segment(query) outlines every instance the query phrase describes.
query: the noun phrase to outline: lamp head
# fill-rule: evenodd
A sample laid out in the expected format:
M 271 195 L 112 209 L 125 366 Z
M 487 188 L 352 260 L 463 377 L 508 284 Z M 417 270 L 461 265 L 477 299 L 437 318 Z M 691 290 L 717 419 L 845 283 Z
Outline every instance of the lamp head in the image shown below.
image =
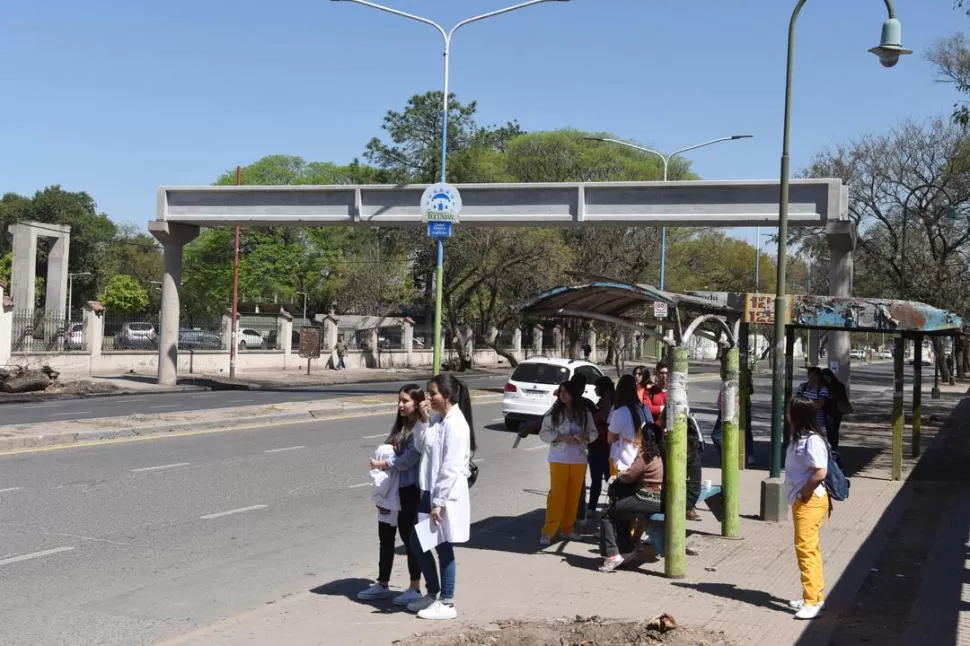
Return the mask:
M 883 25 L 880 45 L 869 50 L 869 52 L 877 56 L 881 64 L 885 67 L 890 68 L 895 66 L 899 62 L 899 56 L 913 54 L 912 50 L 903 48 L 901 44 L 901 25 L 898 19 L 894 18 L 889 18 Z

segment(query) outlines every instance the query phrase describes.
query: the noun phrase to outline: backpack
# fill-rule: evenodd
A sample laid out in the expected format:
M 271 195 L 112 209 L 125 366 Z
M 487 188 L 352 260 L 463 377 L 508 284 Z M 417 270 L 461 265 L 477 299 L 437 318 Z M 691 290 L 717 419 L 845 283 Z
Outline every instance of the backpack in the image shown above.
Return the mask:
M 839 464 L 838 456 L 825 439 L 826 438 L 822 438 L 826 445 L 828 452 L 828 465 L 826 470 L 826 474 L 823 484 L 831 499 L 837 501 L 844 501 L 848 499 L 851 485 L 850 481 L 844 474 Z

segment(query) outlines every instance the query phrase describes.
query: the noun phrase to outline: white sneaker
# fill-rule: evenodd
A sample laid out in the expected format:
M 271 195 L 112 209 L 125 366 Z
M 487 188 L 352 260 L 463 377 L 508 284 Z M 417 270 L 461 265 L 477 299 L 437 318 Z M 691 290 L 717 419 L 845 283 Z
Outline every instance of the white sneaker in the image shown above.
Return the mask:
M 539 541 L 539 546 L 542 547 L 549 546 L 551 543 L 551 538 L 545 535 L 541 535 Z
M 366 589 L 357 594 L 357 599 L 366 601 L 386 599 L 391 596 L 392 592 L 386 587 L 378 583 L 374 583 Z
M 443 603 L 436 599 L 432 604 L 418 612 L 417 616 L 422 619 L 435 620 L 449 620 L 457 617 L 457 612 L 453 605 Z
M 796 612 L 795 617 L 796 619 L 807 620 L 815 619 L 819 614 L 822 608 L 821 604 L 817 605 L 803 604 L 801 608 Z
M 437 602 L 436 598 L 429 595 L 424 595 L 418 599 L 407 604 L 407 609 L 412 612 L 419 612 L 427 608 Z
M 797 599 L 788 602 L 788 607 L 793 610 L 798 611 L 804 607 L 805 603 L 803 599 Z M 824 608 L 824 600 L 818 604 L 819 611 Z
M 612 572 L 624 562 L 624 557 L 621 555 L 606 557 L 604 564 L 599 569 L 599 571 L 607 573 Z
M 407 606 L 411 603 L 416 601 L 422 598 L 421 592 L 410 588 L 403 593 L 395 597 L 392 601 L 393 604 L 399 606 Z

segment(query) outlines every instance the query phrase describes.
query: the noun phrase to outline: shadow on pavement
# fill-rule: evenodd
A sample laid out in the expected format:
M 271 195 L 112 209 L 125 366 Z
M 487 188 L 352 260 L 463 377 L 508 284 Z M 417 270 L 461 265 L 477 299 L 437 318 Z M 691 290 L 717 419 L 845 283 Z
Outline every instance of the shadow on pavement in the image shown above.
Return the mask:
M 538 541 L 545 514 L 544 507 L 516 516 L 493 516 L 473 523 L 471 529 L 471 540 L 461 547 L 467 549 L 475 549 L 522 554 L 533 554 L 540 551 Z
M 787 605 L 788 601 L 760 590 L 741 588 L 729 583 L 697 583 L 671 582 L 673 586 L 692 589 L 706 594 L 734 600 L 776 611 L 792 614 Z
M 368 587 L 374 580 L 359 578 L 346 578 L 336 580 L 314 588 L 310 590 L 311 593 L 326 596 L 333 596 L 342 597 L 358 603 L 357 594 Z

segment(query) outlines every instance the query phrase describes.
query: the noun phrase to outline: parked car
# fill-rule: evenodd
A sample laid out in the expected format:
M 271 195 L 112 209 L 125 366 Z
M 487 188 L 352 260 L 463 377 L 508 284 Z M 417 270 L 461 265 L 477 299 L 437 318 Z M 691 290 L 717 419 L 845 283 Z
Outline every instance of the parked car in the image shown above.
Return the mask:
M 511 431 L 517 431 L 521 422 L 534 420 L 544 415 L 555 402 L 554 392 L 561 382 L 571 379 L 574 374 L 579 373 L 586 377 L 587 383 L 585 395 L 594 402 L 598 401 L 595 391 L 595 381 L 603 376 L 603 372 L 594 364 L 583 360 L 537 357 L 519 362 L 504 388 L 502 411 L 506 428 Z
M 222 338 L 220 334 L 199 329 L 180 329 L 179 334 L 178 345 L 180 349 L 203 350 L 218 350 L 222 348 Z
M 281 349 L 279 344 L 278 331 L 276 330 L 271 330 L 265 338 L 264 343 L 265 349 Z M 298 350 L 300 343 L 300 332 L 294 328 L 291 335 L 291 351 L 295 352 Z
M 879 358 L 882 359 L 893 359 L 893 354 L 891 350 L 887 349 L 884 349 L 879 352 Z
M 157 348 L 158 342 L 157 333 L 153 324 L 146 322 L 133 322 L 124 324 L 122 328 L 114 337 L 114 343 L 115 349 L 152 349 Z
M 70 350 L 78 350 L 83 348 L 84 344 L 84 328 L 83 323 L 72 323 L 69 324 L 65 333 L 65 349 Z
M 244 349 L 248 348 L 255 349 L 265 349 L 267 345 L 262 333 L 256 330 L 249 328 L 239 330 L 239 349 Z
M 864 350 L 857 348 L 850 350 L 850 359 L 864 360 L 865 354 Z

